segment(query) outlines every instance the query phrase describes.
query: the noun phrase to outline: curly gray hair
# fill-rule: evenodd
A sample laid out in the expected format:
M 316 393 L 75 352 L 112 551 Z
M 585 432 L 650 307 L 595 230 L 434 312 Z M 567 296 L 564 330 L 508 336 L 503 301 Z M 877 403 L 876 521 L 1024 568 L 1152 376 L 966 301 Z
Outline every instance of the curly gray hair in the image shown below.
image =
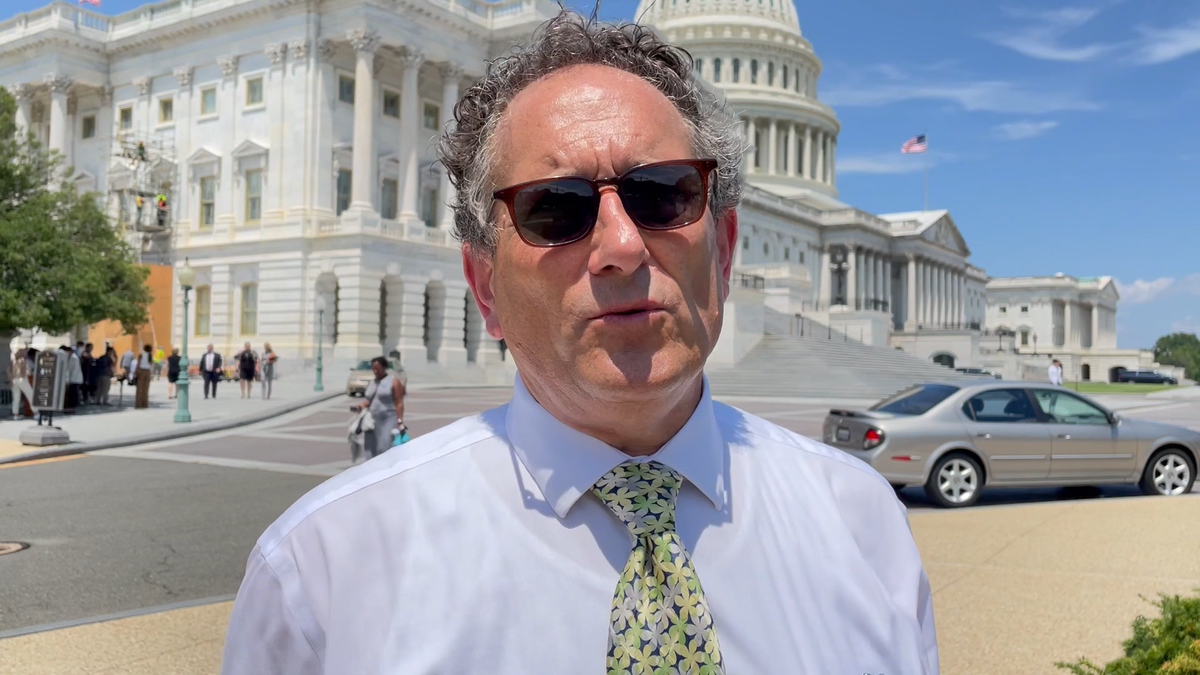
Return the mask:
M 746 147 L 740 123 L 711 92 L 692 77 L 692 59 L 684 49 L 666 44 L 646 28 L 628 23 L 617 25 L 584 18 L 566 9 L 535 31 L 530 45 L 514 48 L 513 53 L 490 62 L 483 78 L 466 91 L 454 110 L 455 126 L 444 134 L 438 143 L 438 155 L 456 189 L 454 235 L 474 252 L 492 255 L 496 246 L 496 227 L 492 217 L 495 160 L 495 133 L 509 104 L 520 91 L 540 78 L 567 67 L 588 64 L 604 65 L 635 74 L 654 86 L 675 105 L 689 126 L 695 157 L 715 159 L 718 163 L 710 210 L 719 216 L 738 205 L 742 192 L 741 162 Z

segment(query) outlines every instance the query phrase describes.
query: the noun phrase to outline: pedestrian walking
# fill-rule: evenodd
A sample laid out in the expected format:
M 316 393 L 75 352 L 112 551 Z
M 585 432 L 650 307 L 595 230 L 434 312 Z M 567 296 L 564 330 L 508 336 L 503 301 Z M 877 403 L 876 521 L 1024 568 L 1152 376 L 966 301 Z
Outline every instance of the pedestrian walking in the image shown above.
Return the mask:
M 264 349 L 260 363 L 260 376 L 262 388 L 262 398 L 266 400 L 270 399 L 272 393 L 273 383 L 275 376 L 275 368 L 278 358 L 276 354 L 269 343 L 264 343 Z
M 30 371 L 29 364 L 27 359 L 28 349 L 22 348 L 16 352 L 10 362 L 7 375 L 12 386 L 12 415 L 14 419 L 21 417 L 24 400 L 23 390 L 15 383 L 27 379 Z
M 348 470 L 305 496 L 263 534 L 250 554 L 228 626 L 223 675 L 425 672 L 503 675 L 538 673 L 878 674 L 935 675 L 939 669 L 931 590 L 903 506 L 885 479 L 848 454 L 714 400 L 703 370 L 719 339 L 740 239 L 737 214 L 746 141 L 736 116 L 694 74 L 692 57 L 646 28 L 585 19 L 564 9 L 522 46 L 495 60 L 464 94 L 439 144 L 439 157 L 460 197 L 453 208 L 467 282 L 491 340 L 504 339 L 518 369 L 511 402 L 414 439 L 407 447 Z
M 257 372 L 258 364 L 258 357 L 256 353 L 252 351 L 250 342 L 246 342 L 242 351 L 238 353 L 235 357 L 238 369 L 239 381 L 242 397 L 244 400 L 252 397 L 252 389 Z
M 106 349 L 104 354 L 99 360 L 97 380 L 97 399 L 99 404 L 105 406 L 111 405 L 109 401 L 109 395 L 114 374 L 117 364 L 117 355 L 115 349 L 110 345 L 106 345 Z
M 165 356 L 163 348 L 160 346 L 155 350 L 154 355 L 153 372 L 155 380 L 160 380 L 162 373 Z
M 78 352 L 63 344 L 60 349 L 67 356 L 68 386 L 64 403 L 64 413 L 74 414 L 80 404 L 81 389 L 84 381 L 80 357 Z M 79 344 L 79 351 L 82 351 L 82 344 Z
M 380 356 L 371 360 L 371 369 L 376 379 L 369 384 L 364 394 L 364 400 L 360 405 L 360 409 L 369 411 L 373 419 L 373 428 L 367 431 L 364 447 L 368 459 L 375 457 L 387 451 L 393 445 L 394 433 L 403 427 L 405 387 L 401 380 L 388 371 L 388 362 L 386 357 Z
M 80 362 L 83 379 L 81 387 L 80 398 L 80 404 L 89 404 L 93 402 L 95 386 L 95 376 L 94 367 L 96 359 L 93 353 L 94 345 L 91 343 L 86 343 L 80 357 Z
M 180 372 L 180 362 L 181 358 L 178 348 L 172 348 L 172 353 L 167 359 L 168 397 L 171 399 L 177 398 L 177 382 Z
M 152 374 L 153 362 L 151 345 L 148 344 L 143 347 L 143 351 L 138 360 L 136 372 L 136 384 L 135 407 L 140 409 L 148 408 L 148 398 L 149 390 Z
M 208 344 L 206 348 L 206 352 L 201 358 L 201 364 L 200 368 L 204 383 L 204 398 L 208 400 L 211 390 L 211 395 L 215 400 L 217 392 L 217 386 L 220 380 L 223 370 L 221 354 L 215 352 L 213 344 Z
M 1061 362 L 1058 359 L 1054 359 L 1048 369 L 1048 379 L 1051 385 L 1063 386 L 1063 370 Z

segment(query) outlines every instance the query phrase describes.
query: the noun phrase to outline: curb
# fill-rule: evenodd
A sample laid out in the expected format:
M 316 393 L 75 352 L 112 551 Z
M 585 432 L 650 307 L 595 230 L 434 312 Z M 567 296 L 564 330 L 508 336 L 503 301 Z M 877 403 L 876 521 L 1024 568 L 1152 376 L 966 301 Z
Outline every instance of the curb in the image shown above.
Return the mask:
M 118 447 L 124 447 L 188 437 L 257 423 L 344 395 L 344 391 L 338 389 L 292 402 L 277 408 L 241 417 L 198 424 L 179 425 L 181 428 L 144 435 L 91 443 L 80 443 L 51 447 L 0 459 L 0 465 L 79 454 Z

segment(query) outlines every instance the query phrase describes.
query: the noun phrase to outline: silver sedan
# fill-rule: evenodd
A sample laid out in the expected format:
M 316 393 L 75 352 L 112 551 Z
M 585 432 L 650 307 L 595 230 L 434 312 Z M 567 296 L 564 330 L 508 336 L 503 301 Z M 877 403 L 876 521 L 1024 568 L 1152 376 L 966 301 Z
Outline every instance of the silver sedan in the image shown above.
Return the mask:
M 823 441 L 868 463 L 896 487 L 923 485 L 931 500 L 945 508 L 973 505 L 984 487 L 1098 485 L 1136 482 L 1146 494 L 1179 495 L 1192 491 L 1200 450 L 1200 434 L 1182 427 L 1126 418 L 1079 394 L 1056 386 L 1022 382 L 995 381 L 969 385 L 925 384 L 908 389 L 865 410 L 831 410 L 823 425 Z

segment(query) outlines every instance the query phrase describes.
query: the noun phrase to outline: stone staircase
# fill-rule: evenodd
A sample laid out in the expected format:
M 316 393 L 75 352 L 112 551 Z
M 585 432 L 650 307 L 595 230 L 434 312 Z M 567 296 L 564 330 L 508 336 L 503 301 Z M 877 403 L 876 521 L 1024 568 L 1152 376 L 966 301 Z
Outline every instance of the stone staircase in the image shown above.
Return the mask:
M 800 335 L 794 318 L 765 308 L 765 329 L 763 339 L 735 367 L 708 367 L 707 372 L 713 393 L 719 396 L 761 396 L 842 399 L 881 399 L 916 383 L 935 381 L 978 381 L 978 377 L 965 375 L 943 366 L 917 358 L 899 350 L 865 345 L 823 325 L 805 319 L 804 335 Z

